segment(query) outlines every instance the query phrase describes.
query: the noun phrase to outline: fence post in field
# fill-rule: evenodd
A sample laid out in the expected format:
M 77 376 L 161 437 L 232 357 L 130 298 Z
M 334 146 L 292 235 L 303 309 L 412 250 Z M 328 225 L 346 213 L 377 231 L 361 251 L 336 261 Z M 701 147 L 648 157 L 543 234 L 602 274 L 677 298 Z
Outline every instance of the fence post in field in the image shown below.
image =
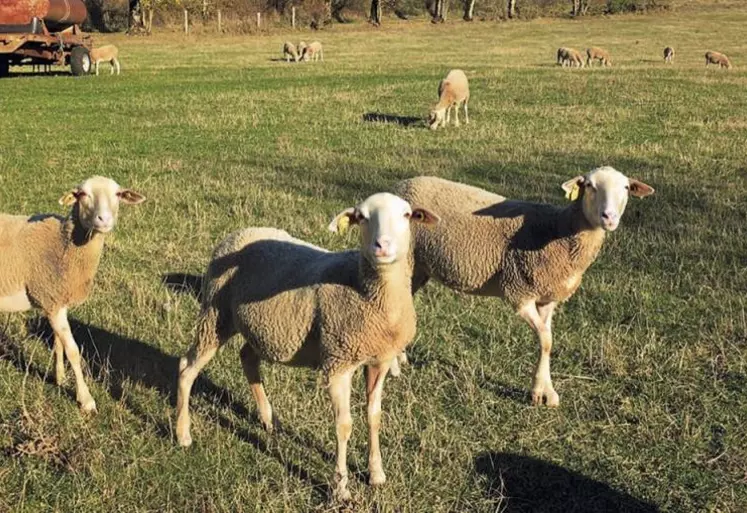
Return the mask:
M 221 33 L 222 33 L 222 14 L 220 9 L 217 10 L 217 14 L 218 32 Z
M 188 19 L 188 13 L 187 9 L 184 9 L 184 28 L 185 34 L 188 34 L 189 32 Z
M 150 35 L 152 32 L 152 27 L 154 8 L 150 8 L 148 14 L 148 22 L 147 33 Z
M 261 13 L 258 12 L 257 15 L 257 29 L 260 30 L 261 26 Z
M 296 21 L 295 23 L 296 17 L 296 10 L 295 6 L 293 6 L 291 11 L 292 17 L 291 22 L 292 20 L 292 28 L 295 29 L 296 25 Z

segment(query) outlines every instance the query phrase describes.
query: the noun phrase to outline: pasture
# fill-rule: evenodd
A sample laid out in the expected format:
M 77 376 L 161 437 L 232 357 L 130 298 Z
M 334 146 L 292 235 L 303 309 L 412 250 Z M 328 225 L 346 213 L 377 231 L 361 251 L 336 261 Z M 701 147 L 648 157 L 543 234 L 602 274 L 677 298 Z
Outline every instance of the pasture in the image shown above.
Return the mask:
M 358 232 L 340 236 L 325 231 L 333 214 L 407 176 L 435 175 L 480 186 L 509 197 L 563 204 L 562 181 L 606 163 L 657 188 L 654 197 L 630 201 L 620 228 L 611 234 L 576 295 L 556 312 L 552 367 L 560 408 L 532 407 L 527 396 L 538 349 L 532 331 L 501 301 L 461 295 L 431 282 L 416 298 L 419 331 L 402 375 L 385 383 L 381 440 L 387 484 L 374 490 L 367 485 L 364 379 L 356 376 L 349 460 L 354 511 L 745 511 L 747 507 L 747 87 L 747 6 L 667 14 L 505 23 L 388 22 L 378 31 L 361 24 L 313 33 L 279 33 L 262 37 L 97 36 L 97 42 L 119 45 L 123 75 L 81 78 L 21 75 L 0 81 L 0 211 L 9 213 L 64 212 L 56 200 L 89 175 L 103 174 L 148 196 L 143 206 L 122 208 L 117 231 L 109 237 L 91 298 L 70 313 L 75 335 L 83 350 L 98 415 L 79 415 L 70 371 L 64 388 L 55 387 L 53 358 L 34 315 L 0 314 L 0 511 L 333 511 L 327 488 L 334 469 L 335 434 L 331 408 L 314 372 L 264 365 L 265 387 L 283 428 L 269 436 L 261 428 L 240 365 L 236 340 L 212 361 L 196 384 L 192 406 L 194 446 L 184 451 L 173 440 L 176 363 L 191 343 L 198 302 L 176 274 L 201 275 L 214 245 L 231 231 L 244 226 L 275 226 L 329 249 L 354 247 Z M 431 132 L 422 124 L 440 80 L 450 68 L 464 68 L 471 82 L 470 125 Z M 567 69 L 553 64 L 559 45 L 583 49 L 593 44 L 611 51 L 613 68 Z M 281 63 L 283 40 L 324 42 L 325 63 Z M 703 54 L 710 49 L 728 53 L 736 70 L 705 69 Z M 676 47 L 675 65 L 664 65 L 662 51 L 667 44 Z

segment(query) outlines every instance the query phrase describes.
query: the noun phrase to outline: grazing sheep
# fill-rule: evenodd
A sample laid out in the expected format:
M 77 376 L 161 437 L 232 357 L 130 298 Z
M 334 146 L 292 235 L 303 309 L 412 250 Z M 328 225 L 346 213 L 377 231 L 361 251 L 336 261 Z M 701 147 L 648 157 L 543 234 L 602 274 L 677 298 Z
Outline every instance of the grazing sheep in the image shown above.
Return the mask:
M 431 129 L 434 130 L 441 126 L 445 127 L 450 118 L 449 110 L 453 109 L 455 119 L 454 126 L 459 127 L 458 112 L 459 106 L 463 103 L 465 116 L 465 123 L 469 125 L 468 108 L 469 99 L 470 95 L 468 79 L 462 70 L 456 69 L 450 71 L 445 78 L 439 84 L 438 93 L 439 97 L 439 101 L 431 111 L 429 116 L 428 123 Z
M 95 403 L 84 380 L 79 349 L 71 332 L 67 316 L 68 308 L 81 304 L 89 295 L 99 263 L 105 235 L 113 229 L 117 220 L 119 204 L 139 204 L 146 198 L 130 189 L 124 189 L 111 179 L 94 176 L 59 199 L 62 205 L 72 207 L 70 214 L 65 218 L 53 215 L 20 216 L 0 214 L 0 311 L 16 312 L 39 308 L 48 319 L 54 333 L 54 349 L 56 360 L 56 382 L 61 385 L 65 376 L 63 353 L 67 356 L 76 378 L 76 398 L 83 411 L 90 412 L 96 410 Z
M 587 65 L 591 67 L 594 59 L 599 60 L 601 65 L 605 66 L 612 66 L 612 61 L 610 55 L 607 51 L 601 48 L 597 47 L 592 47 L 586 49 L 587 57 Z
M 273 429 L 273 414 L 262 384 L 259 363 L 263 360 L 320 370 L 328 387 L 336 419 L 338 444 L 335 495 L 342 499 L 349 499 L 346 453 L 352 426 L 350 411 L 351 378 L 356 369 L 365 364 L 368 399 L 370 483 L 376 485 L 385 481 L 379 446 L 380 406 L 383 383 L 392 361 L 415 336 L 416 320 L 411 291 L 411 269 L 409 258 L 411 222 L 436 223 L 439 219 L 428 211 L 411 208 L 407 202 L 388 193 L 379 193 L 340 213 L 328 227 L 333 232 L 352 224 L 360 224 L 361 250 L 332 253 L 292 237 L 284 231 L 270 228 L 250 228 L 231 234 L 217 246 L 205 275 L 202 304 L 195 343 L 180 363 L 177 405 L 177 438 L 182 447 L 191 445 L 189 409 L 189 398 L 192 385 L 198 374 L 227 340 L 239 332 L 246 340 L 241 352 L 242 365 L 257 404 L 261 421 L 266 429 Z
M 709 51 L 705 53 L 706 67 L 710 64 L 717 64 L 720 68 L 724 68 L 731 69 L 732 65 L 730 61 L 726 55 L 719 52 Z
M 563 66 L 564 66 L 569 57 L 568 56 L 568 49 L 564 47 L 560 47 L 557 51 L 557 64 Z
M 673 47 L 666 47 L 664 50 L 664 57 L 665 63 L 669 63 L 669 64 L 673 63 L 673 60 L 675 55 L 675 51 Z
M 469 294 L 500 297 L 507 301 L 537 334 L 541 351 L 532 386 L 532 402 L 540 405 L 545 398 L 548 406 L 558 406 L 559 398 L 553 387 L 550 372 L 550 354 L 552 346 L 551 320 L 555 305 L 571 297 L 580 284 L 583 274 L 595 259 L 607 232 L 617 229 L 630 195 L 644 197 L 654 193 L 653 188 L 637 180 L 631 179 L 610 167 L 602 167 L 563 183 L 573 203 L 565 207 L 511 200 L 481 189 L 432 177 L 420 177 L 399 182 L 393 192 L 408 201 L 439 212 L 442 221 L 429 232 L 413 227 L 413 294 L 432 278 L 448 287 Z
M 583 68 L 585 64 L 582 54 L 578 51 L 572 48 L 565 48 L 565 55 L 563 63 L 563 66 L 579 67 Z
M 306 49 L 308 45 L 303 41 L 300 41 L 297 47 L 298 54 L 300 60 L 304 55 L 305 49 Z
M 304 48 L 302 56 L 304 61 L 317 61 L 320 57 L 323 63 L 324 57 L 322 44 L 318 41 L 315 41 L 310 44 Z
M 114 74 L 116 68 L 116 75 L 120 75 L 120 64 L 118 60 L 118 48 L 113 45 L 106 45 L 90 50 L 90 59 L 95 65 L 95 74 L 99 76 L 99 62 L 109 62 L 111 67 L 111 74 Z
M 300 57 L 295 45 L 290 42 L 285 42 L 283 48 L 283 55 L 288 63 L 292 58 L 296 62 L 298 62 Z

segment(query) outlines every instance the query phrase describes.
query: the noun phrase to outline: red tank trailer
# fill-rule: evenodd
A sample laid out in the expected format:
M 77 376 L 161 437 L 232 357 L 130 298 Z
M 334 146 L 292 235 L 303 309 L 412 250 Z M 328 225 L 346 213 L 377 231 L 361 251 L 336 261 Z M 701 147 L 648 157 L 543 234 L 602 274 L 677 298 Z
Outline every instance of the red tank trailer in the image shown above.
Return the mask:
M 80 30 L 79 25 L 84 22 L 87 16 L 87 10 L 82 0 L 4 0 L 0 5 L 0 77 L 8 75 L 10 66 L 32 65 L 45 67 L 53 65 L 69 65 L 74 76 L 90 72 L 91 62 L 89 51 L 92 46 L 92 37 Z

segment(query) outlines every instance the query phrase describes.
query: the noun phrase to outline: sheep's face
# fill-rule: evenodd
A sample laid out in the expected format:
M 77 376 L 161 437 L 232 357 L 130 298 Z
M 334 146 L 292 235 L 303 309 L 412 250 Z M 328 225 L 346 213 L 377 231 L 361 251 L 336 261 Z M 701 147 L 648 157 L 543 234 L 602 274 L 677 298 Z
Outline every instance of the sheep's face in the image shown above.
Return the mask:
M 408 202 L 390 193 L 379 193 L 371 196 L 354 208 L 347 209 L 338 215 L 328 227 L 333 232 L 341 231 L 349 224 L 359 224 L 361 231 L 361 250 L 366 259 L 376 266 L 391 264 L 407 257 L 410 246 L 410 222 L 418 222 L 428 224 L 436 224 L 439 220 L 438 216 L 424 209 L 416 208 L 412 209 Z
M 138 204 L 144 201 L 145 197 L 134 191 L 122 188 L 113 180 L 98 176 L 90 178 L 74 189 L 63 196 L 60 200 L 61 205 L 73 206 L 83 228 L 90 232 L 108 233 L 113 229 L 116 223 L 120 203 L 131 204 Z
M 572 198 L 576 188 L 587 221 L 595 228 L 601 228 L 607 231 L 614 231 L 618 226 L 626 207 L 629 195 L 641 198 L 654 193 L 654 189 L 643 182 L 627 177 L 613 168 L 608 166 L 597 168 L 584 176 L 580 176 L 563 184 L 563 188 Z
M 431 130 L 437 129 L 441 124 L 445 124 L 445 115 L 446 109 L 440 109 L 438 110 L 432 110 L 429 115 L 428 120 L 428 124 Z

